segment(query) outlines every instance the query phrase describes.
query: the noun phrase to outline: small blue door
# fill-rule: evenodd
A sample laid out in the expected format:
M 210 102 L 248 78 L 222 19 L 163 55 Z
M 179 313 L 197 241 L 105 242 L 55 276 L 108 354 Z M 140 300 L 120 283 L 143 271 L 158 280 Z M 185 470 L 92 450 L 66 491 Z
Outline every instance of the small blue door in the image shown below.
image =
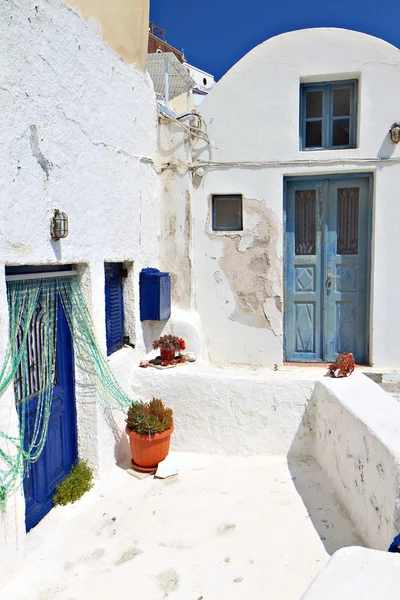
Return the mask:
M 357 363 L 365 364 L 368 360 L 369 303 L 370 225 L 370 212 L 369 176 L 358 175 L 344 178 L 305 178 L 287 179 L 286 184 L 285 211 L 286 219 L 285 254 L 285 350 L 286 360 L 296 362 L 331 362 L 340 352 L 352 352 Z
M 43 450 L 37 462 L 29 464 L 27 474 L 24 480 L 24 488 L 26 507 L 26 530 L 28 531 L 33 527 L 51 510 L 55 488 L 68 475 L 73 464 L 77 458 L 76 414 L 74 392 L 74 378 L 73 371 L 74 367 L 72 338 L 61 303 L 58 297 L 57 307 L 56 370 L 52 395 L 52 405 L 46 442 Z M 41 322 L 43 314 L 43 308 L 39 300 L 37 307 L 34 314 L 28 338 L 28 364 L 30 376 L 30 394 L 23 399 L 17 392 L 17 399 L 28 402 L 28 425 L 26 431 L 25 446 L 29 446 L 29 431 L 33 431 L 33 423 L 35 418 L 39 391 L 38 386 L 40 379 L 40 366 L 37 360 L 39 346 L 41 342 Z M 18 389 L 18 377 L 15 384 Z

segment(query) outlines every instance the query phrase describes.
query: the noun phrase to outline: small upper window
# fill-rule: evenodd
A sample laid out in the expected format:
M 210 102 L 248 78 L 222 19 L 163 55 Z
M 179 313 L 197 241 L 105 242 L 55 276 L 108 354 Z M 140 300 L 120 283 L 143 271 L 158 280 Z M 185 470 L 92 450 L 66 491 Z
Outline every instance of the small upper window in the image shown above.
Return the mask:
M 212 200 L 212 229 L 215 231 L 235 231 L 243 229 L 242 212 L 242 195 L 213 195 Z
M 356 147 L 357 128 L 357 80 L 326 83 L 301 84 L 301 90 L 300 133 L 301 149 L 339 149 Z
M 124 323 L 123 288 L 123 284 L 122 280 L 123 274 L 122 263 L 105 263 L 105 298 L 106 330 L 107 355 L 110 355 L 123 347 Z

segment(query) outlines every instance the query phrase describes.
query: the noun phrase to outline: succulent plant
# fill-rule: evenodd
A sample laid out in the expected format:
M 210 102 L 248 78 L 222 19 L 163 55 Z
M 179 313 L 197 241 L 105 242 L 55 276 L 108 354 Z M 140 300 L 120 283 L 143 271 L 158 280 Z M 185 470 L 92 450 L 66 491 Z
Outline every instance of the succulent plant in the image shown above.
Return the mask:
M 161 433 L 171 428 L 173 424 L 173 410 L 165 407 L 161 399 L 154 398 L 149 402 L 136 402 L 131 405 L 128 411 L 126 421 L 128 428 L 132 431 L 141 434 L 150 434 Z

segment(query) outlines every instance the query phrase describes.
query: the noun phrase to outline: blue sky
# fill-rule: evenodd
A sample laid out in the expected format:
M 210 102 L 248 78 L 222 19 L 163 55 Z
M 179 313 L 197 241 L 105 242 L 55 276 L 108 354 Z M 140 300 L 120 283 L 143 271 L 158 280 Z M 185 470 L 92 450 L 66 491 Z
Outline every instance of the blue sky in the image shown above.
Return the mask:
M 400 30 L 398 25 L 399 11 L 399 0 L 280 0 L 273 2 L 269 0 L 249 0 L 242 2 L 235 0 L 151 0 L 150 19 L 166 31 L 166 38 L 169 43 L 181 50 L 183 48 L 188 62 L 213 74 L 219 78 L 246 53 L 256 45 L 275 35 L 288 31 L 310 27 L 326 26 L 347 28 L 371 34 L 386 40 L 398 47 L 400 43 Z

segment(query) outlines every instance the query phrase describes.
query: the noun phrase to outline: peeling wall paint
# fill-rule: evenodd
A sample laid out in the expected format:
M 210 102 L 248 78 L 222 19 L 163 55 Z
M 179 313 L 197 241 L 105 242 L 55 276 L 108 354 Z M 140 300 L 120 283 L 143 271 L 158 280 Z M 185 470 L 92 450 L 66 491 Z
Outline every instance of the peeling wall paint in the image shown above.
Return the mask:
M 172 301 L 175 308 L 190 310 L 193 305 L 193 298 L 192 281 L 193 275 L 192 252 L 192 189 L 190 176 L 187 167 L 177 167 L 173 170 L 166 170 L 161 174 L 162 211 L 162 232 L 160 240 L 160 263 L 163 270 L 170 272 L 172 287 Z M 161 161 L 180 160 L 186 164 L 190 159 L 190 150 L 187 144 L 186 133 L 178 125 L 160 122 L 158 147 Z
M 284 238 L 284 177 L 356 173 L 362 171 L 373 172 L 372 298 L 370 323 L 371 363 L 376 366 L 400 367 L 400 314 L 395 300 L 400 295 L 400 283 L 392 274 L 398 271 L 400 208 L 390 200 L 400 172 L 400 148 L 391 142 L 388 130 L 396 117 L 400 84 L 399 50 L 382 40 L 357 32 L 331 28 L 295 31 L 272 38 L 252 50 L 220 80 L 199 107 L 211 144 L 196 144 L 193 158 L 204 162 L 205 175 L 194 192 L 193 203 L 195 250 L 196 305 L 201 315 L 211 360 L 217 363 L 233 363 L 268 366 L 282 363 L 284 356 L 284 283 L 283 274 Z M 301 81 L 332 81 L 359 78 L 358 119 L 358 145 L 355 149 L 301 151 L 299 141 L 299 90 Z M 243 232 L 210 232 L 211 194 L 243 194 L 245 223 Z M 394 161 L 386 164 L 384 158 Z
M 271 209 L 267 208 L 265 202 L 243 197 L 244 224 L 244 230 L 221 236 L 216 232 L 212 232 L 210 227 L 211 209 L 211 198 L 209 198 L 209 218 L 206 232 L 210 239 L 220 238 L 223 248 L 222 255 L 219 261 L 219 267 L 228 280 L 237 304 L 229 318 L 234 321 L 253 327 L 264 327 L 272 330 L 276 336 L 281 334 L 282 306 L 282 300 L 280 294 L 281 264 L 276 255 L 275 248 L 278 242 L 280 233 L 280 225 L 276 216 Z M 215 282 L 219 283 L 223 280 L 219 275 Z

